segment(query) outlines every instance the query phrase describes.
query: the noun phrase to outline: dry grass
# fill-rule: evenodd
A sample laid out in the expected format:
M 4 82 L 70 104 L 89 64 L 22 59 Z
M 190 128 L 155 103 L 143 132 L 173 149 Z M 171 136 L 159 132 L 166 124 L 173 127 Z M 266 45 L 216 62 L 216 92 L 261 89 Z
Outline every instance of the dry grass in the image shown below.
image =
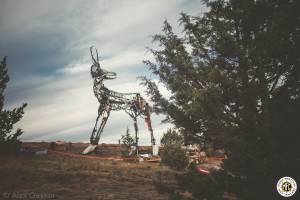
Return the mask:
M 161 166 L 157 163 L 139 163 L 117 162 L 109 160 L 96 160 L 81 158 L 64 157 L 60 155 L 51 154 L 46 156 L 30 156 L 4 157 L 0 158 L 0 199 L 5 199 L 5 195 L 9 194 L 11 196 L 16 193 L 21 195 L 25 195 L 23 199 L 38 199 L 27 195 L 36 194 L 47 194 L 42 199 L 97 199 L 144 199 L 168 199 L 167 195 L 158 192 L 154 184 L 157 179 L 162 179 L 162 174 L 169 177 L 163 181 L 167 184 L 174 184 L 172 172 L 166 167 Z

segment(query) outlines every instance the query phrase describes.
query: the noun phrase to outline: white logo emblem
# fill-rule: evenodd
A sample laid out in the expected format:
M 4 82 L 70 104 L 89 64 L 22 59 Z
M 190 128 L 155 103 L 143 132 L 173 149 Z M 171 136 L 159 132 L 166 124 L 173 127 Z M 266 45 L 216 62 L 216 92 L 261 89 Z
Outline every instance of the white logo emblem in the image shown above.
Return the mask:
M 293 178 L 289 177 L 282 177 L 277 183 L 277 190 L 280 195 L 284 197 L 290 197 L 295 194 L 295 193 L 297 189 L 297 184 L 295 180 Z

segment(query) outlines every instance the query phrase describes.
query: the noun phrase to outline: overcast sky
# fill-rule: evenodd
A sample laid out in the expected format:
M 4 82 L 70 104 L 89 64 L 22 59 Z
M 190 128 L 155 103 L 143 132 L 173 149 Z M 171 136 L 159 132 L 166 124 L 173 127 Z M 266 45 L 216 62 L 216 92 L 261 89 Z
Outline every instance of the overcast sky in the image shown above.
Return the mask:
M 174 26 L 175 31 L 180 31 L 177 26 L 180 11 L 195 15 L 204 12 L 200 0 L 113 0 L 101 0 L 97 1 L 89 0 L 71 0 L 67 1 L 55 0 L 28 0 L 24 1 L 12 0 L 0 0 L 0 57 L 7 56 L 8 72 L 10 77 L 10 81 L 5 92 L 6 98 L 6 108 L 11 108 L 19 106 L 24 102 L 28 103 L 24 117 L 16 126 L 25 130 L 21 140 L 28 141 L 54 141 L 58 140 L 73 141 L 88 141 L 97 115 L 98 102 L 92 91 L 93 83 L 89 73 L 91 62 L 89 51 L 91 45 L 96 46 L 101 56 L 101 64 L 105 70 L 117 72 L 118 78 L 114 80 L 105 82 L 106 86 L 111 89 L 122 92 L 139 92 L 143 93 L 144 89 L 136 78 L 141 75 L 151 76 L 146 66 L 142 64 L 142 60 L 151 59 L 151 54 L 145 50 L 147 46 L 153 47 L 150 36 L 160 32 L 165 18 Z M 100 143 L 117 143 L 127 126 L 133 131 L 132 120 L 123 112 L 113 112 L 110 117 L 102 135 Z M 170 124 L 160 124 L 163 116 L 152 114 L 154 135 L 158 140 Z M 140 144 L 150 144 L 150 137 L 143 120 L 139 120 L 140 136 Z M 165 95 L 169 92 L 162 88 Z

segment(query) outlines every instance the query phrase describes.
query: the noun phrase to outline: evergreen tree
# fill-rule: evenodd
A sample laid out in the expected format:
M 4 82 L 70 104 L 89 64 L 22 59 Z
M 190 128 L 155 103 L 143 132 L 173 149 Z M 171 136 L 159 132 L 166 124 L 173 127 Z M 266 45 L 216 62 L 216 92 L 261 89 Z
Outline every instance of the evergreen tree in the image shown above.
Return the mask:
M 131 145 L 132 147 L 135 143 L 135 141 L 133 137 L 131 136 L 129 128 L 127 126 L 126 133 L 126 134 L 121 136 L 121 142 L 124 147 L 125 147 L 125 151 L 123 151 L 124 156 L 129 156 L 131 148 Z
M 27 104 L 26 103 L 21 106 L 22 107 L 11 109 L 13 110 L 6 110 L 3 108 L 4 104 L 4 91 L 6 87 L 9 80 L 9 77 L 7 73 L 6 62 L 6 57 L 4 57 L 0 65 L 0 154 L 15 153 L 18 151 L 21 146 L 21 142 L 19 141 L 18 137 L 23 133 L 21 129 L 17 129 L 15 133 L 11 133 L 13 129 L 14 124 L 18 122 L 22 117 L 24 113 L 24 111 L 23 111 Z
M 166 133 L 164 133 L 163 137 L 161 139 L 161 145 L 165 146 L 166 145 L 171 145 L 176 144 L 180 145 L 180 146 L 184 144 L 183 142 L 183 138 L 182 136 L 177 130 L 169 128 Z
M 188 158 L 184 149 L 182 149 L 183 141 L 183 139 L 179 132 L 174 129 L 168 129 L 161 139 L 161 145 L 163 145 L 163 149 L 160 156 L 161 156 L 161 161 L 162 163 L 167 165 L 171 168 L 179 170 L 186 168 L 188 164 Z
M 277 181 L 283 176 L 289 175 L 299 180 L 300 158 L 297 153 L 299 142 L 296 138 L 300 131 L 299 115 L 300 107 L 300 61 L 299 57 L 300 47 L 300 8 L 299 1 L 257 0 L 247 0 L 243 1 L 233 0 L 203 0 L 209 10 L 201 16 L 190 16 L 186 14 L 181 14 L 180 22 L 183 32 L 181 37 L 174 33 L 170 24 L 165 20 L 162 34 L 154 35 L 152 40 L 160 46 L 156 49 L 150 49 L 156 61 L 144 61 L 150 70 L 173 93 L 169 99 L 163 97 L 154 81 L 143 76 L 143 84 L 147 86 L 147 91 L 154 103 L 154 110 L 167 116 L 166 120 L 174 123 L 177 127 L 183 130 L 184 139 L 192 143 L 200 143 L 203 136 L 218 148 L 226 149 L 228 159 L 224 161 L 223 170 L 212 175 L 218 183 L 212 182 L 212 188 L 216 188 L 217 197 L 221 198 L 224 191 L 235 193 L 239 199 L 273 199 L 279 197 L 275 188 Z M 192 191 L 195 197 L 211 199 L 209 193 L 205 194 L 206 188 L 198 188 L 189 183 L 190 188 L 184 188 Z M 199 190 L 203 191 L 200 196 Z

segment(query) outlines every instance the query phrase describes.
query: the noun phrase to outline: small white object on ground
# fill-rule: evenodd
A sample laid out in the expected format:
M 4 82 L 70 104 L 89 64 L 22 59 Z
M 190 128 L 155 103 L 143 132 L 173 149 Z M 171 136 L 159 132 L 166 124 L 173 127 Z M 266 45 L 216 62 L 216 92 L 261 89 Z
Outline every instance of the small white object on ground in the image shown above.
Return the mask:
M 139 154 L 140 157 L 145 158 L 150 158 L 150 155 L 148 154 Z
M 43 150 L 35 152 L 35 155 L 47 155 L 48 151 L 46 148 L 45 150 Z
M 94 151 L 97 146 L 98 145 L 95 145 L 89 144 L 89 146 L 85 148 L 85 150 L 81 153 L 85 155 Z

